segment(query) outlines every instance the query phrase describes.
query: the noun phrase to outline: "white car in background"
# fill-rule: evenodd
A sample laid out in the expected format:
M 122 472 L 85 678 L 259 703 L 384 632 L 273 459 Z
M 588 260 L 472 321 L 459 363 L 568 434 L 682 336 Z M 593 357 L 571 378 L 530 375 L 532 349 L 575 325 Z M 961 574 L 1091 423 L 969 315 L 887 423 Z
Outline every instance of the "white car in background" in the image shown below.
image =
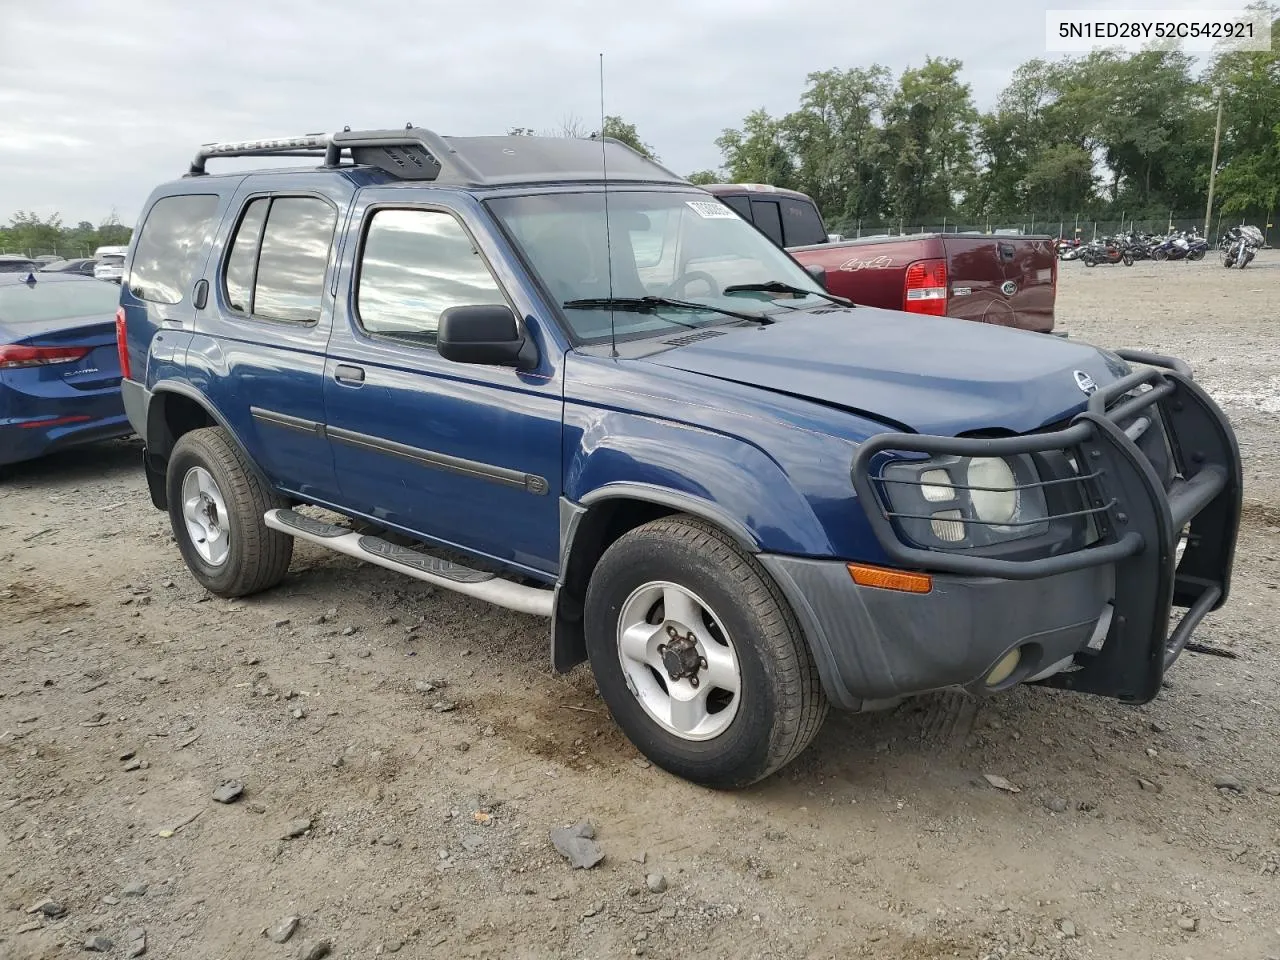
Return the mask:
M 95 263 L 93 276 L 97 279 L 112 281 L 118 283 L 122 281 L 124 264 L 128 246 L 119 246 L 104 246 L 97 248 L 94 254 Z

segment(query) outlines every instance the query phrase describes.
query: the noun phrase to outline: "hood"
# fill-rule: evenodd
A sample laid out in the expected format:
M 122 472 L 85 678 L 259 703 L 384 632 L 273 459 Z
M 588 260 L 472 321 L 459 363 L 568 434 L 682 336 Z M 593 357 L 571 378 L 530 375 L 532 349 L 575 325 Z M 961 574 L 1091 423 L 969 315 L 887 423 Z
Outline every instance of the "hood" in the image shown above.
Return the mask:
M 1076 377 L 1077 370 L 1101 387 L 1128 372 L 1124 363 L 1091 346 L 1047 335 L 962 320 L 867 308 L 802 313 L 765 327 L 733 329 L 648 358 L 646 362 L 837 406 L 921 433 L 951 436 L 974 430 L 1001 430 L 1023 433 L 1061 420 L 1083 409 L 1087 398 Z

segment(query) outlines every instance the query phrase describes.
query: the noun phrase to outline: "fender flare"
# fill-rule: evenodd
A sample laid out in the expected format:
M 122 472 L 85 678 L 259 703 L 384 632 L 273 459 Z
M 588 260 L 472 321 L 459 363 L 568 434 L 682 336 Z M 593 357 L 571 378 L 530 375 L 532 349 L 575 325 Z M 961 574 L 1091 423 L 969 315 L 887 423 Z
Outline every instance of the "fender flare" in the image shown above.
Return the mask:
M 581 597 L 566 589 L 566 580 L 581 522 L 592 508 L 618 499 L 651 504 L 704 519 L 728 533 L 743 550 L 754 555 L 762 552 L 758 540 L 748 527 L 714 503 L 694 495 L 654 484 L 635 482 L 611 482 L 589 491 L 577 503 L 562 497 L 560 516 L 561 533 L 559 575 L 555 588 L 551 635 L 551 661 L 554 672 L 566 673 L 587 659 L 582 619 Z
M 262 483 L 273 489 L 273 484 L 250 455 L 246 446 L 237 432 L 204 393 L 191 384 L 180 381 L 160 381 L 148 393 L 146 407 L 146 432 L 144 436 L 144 459 L 153 501 L 161 509 L 168 509 L 157 498 L 157 489 L 154 481 L 158 480 L 160 495 L 163 499 L 164 483 L 164 468 L 172 449 L 172 443 L 159 442 L 167 431 L 160 419 L 161 407 L 153 402 L 162 394 L 174 394 L 196 403 L 216 425 L 226 431 L 232 442 L 236 446 Z
M 696 516 L 715 524 L 733 537 L 743 549 L 751 553 L 760 553 L 760 545 L 754 534 L 740 521 L 712 502 L 691 494 L 652 484 L 633 482 L 611 482 L 590 491 L 581 498 L 580 505 L 588 509 L 594 504 L 613 499 L 628 499 L 652 503 Z M 567 560 L 572 544 L 572 536 L 562 545 L 564 552 L 562 559 Z

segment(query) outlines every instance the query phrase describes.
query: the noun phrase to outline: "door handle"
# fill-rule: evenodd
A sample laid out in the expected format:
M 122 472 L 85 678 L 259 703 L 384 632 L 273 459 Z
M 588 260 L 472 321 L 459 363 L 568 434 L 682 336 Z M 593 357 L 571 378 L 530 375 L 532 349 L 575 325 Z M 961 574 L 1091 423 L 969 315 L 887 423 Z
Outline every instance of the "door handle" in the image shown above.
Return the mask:
M 334 378 L 337 382 L 354 385 L 358 385 L 363 383 L 365 379 L 365 373 L 364 369 L 357 366 L 345 364 L 339 364 L 335 369 Z

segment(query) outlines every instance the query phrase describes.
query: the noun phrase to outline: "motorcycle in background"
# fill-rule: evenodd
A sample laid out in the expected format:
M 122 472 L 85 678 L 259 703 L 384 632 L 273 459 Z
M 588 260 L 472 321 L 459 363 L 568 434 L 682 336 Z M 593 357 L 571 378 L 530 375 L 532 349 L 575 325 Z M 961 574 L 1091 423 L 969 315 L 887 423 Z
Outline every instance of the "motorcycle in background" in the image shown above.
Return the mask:
M 1229 269 L 1234 266 L 1244 269 L 1263 245 L 1264 238 L 1259 228 L 1249 225 L 1243 225 L 1238 227 L 1232 227 L 1224 236 L 1225 243 L 1223 257 L 1223 266 Z
M 1170 236 L 1151 250 L 1151 259 L 1161 262 L 1171 260 L 1182 260 L 1197 261 L 1204 258 L 1208 250 L 1208 241 L 1194 233 L 1181 232 Z
M 1123 263 L 1127 266 L 1132 266 L 1135 259 L 1125 243 L 1117 238 L 1107 238 L 1087 245 L 1079 249 L 1078 258 L 1088 267 L 1093 267 L 1099 264 L 1110 264 Z

